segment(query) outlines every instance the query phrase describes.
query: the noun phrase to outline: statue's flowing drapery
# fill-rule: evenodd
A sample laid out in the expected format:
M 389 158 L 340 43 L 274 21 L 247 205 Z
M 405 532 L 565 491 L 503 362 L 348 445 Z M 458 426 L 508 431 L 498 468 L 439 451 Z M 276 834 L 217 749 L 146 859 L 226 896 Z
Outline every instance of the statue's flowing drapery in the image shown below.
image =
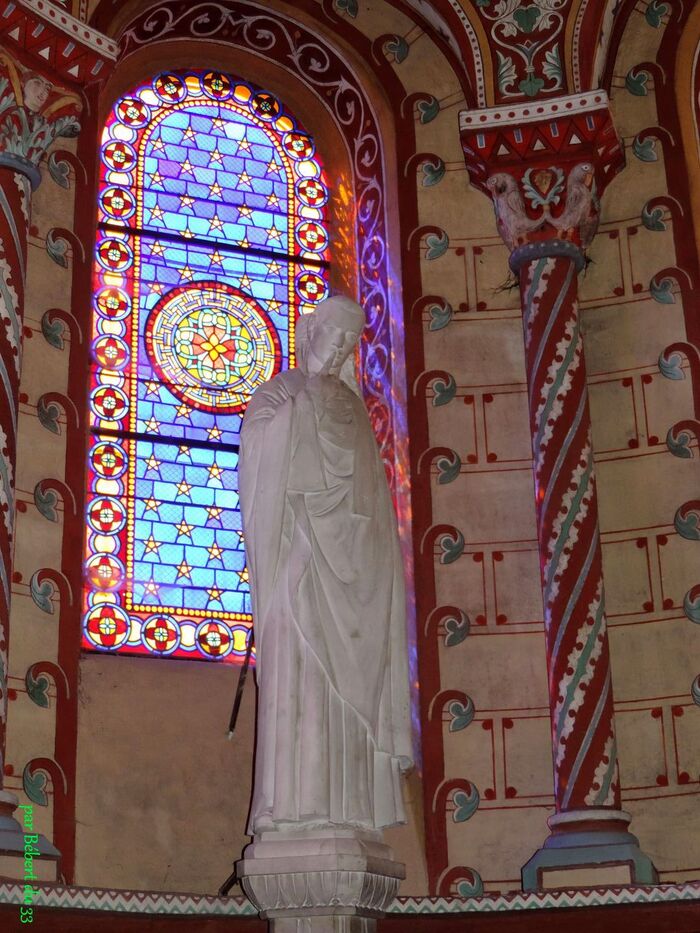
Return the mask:
M 254 791 L 249 822 L 250 833 L 297 823 L 325 825 L 330 823 L 378 828 L 405 821 L 399 773 L 410 765 L 411 751 L 403 571 L 395 518 L 382 465 L 363 402 L 344 382 L 332 376 L 311 377 L 297 369 L 281 374 L 255 391 L 244 420 L 239 476 L 245 538 L 252 587 L 259 697 Z

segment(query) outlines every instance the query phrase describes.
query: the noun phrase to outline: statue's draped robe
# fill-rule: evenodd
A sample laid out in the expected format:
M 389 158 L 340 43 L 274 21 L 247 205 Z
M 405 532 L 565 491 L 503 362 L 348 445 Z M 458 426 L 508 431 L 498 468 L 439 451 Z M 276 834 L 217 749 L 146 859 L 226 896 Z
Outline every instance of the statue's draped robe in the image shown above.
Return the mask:
M 293 822 L 357 825 L 378 828 L 405 821 L 399 772 L 410 765 L 411 751 L 403 571 L 396 524 L 382 464 L 363 403 L 344 382 L 330 376 L 311 381 L 297 368 L 276 377 L 255 391 L 244 418 L 239 476 L 246 548 L 252 589 L 259 696 L 254 790 L 249 823 L 249 833 Z

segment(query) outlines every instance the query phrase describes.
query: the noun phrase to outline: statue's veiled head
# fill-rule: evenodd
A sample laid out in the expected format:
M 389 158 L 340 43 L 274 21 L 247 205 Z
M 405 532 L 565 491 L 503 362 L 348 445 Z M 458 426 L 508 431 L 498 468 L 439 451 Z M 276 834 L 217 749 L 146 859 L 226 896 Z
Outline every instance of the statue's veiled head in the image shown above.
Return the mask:
M 342 367 L 353 351 L 366 322 L 364 311 L 357 303 L 344 296 L 335 296 L 322 301 L 312 314 L 301 316 L 297 326 L 297 344 L 299 359 L 299 368 L 309 376 L 320 375 L 339 375 Z

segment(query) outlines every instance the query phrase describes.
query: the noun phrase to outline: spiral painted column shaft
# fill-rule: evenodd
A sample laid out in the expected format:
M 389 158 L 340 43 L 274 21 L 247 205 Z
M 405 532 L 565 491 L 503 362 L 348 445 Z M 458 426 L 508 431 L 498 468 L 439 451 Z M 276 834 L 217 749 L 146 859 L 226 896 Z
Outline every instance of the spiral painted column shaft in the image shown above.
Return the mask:
M 31 185 L 27 175 L 7 167 L 0 167 L 0 468 L 0 789 L 2 785 L 7 711 L 7 656 L 15 510 L 14 482 L 16 463 L 16 444 L 22 320 L 24 297 Z
M 544 255 L 519 267 L 523 317 L 539 545 L 546 635 L 556 808 L 558 813 L 592 807 L 620 808 L 609 650 L 606 623 L 597 499 L 591 441 L 591 425 L 577 296 L 577 274 L 582 255 L 576 258 Z
M 580 329 L 577 281 L 601 219 L 601 199 L 608 184 L 624 164 L 624 150 L 613 124 L 607 96 L 601 89 L 544 102 L 460 113 L 461 139 L 471 182 L 492 199 L 498 231 L 510 254 L 509 266 L 519 282 L 523 318 L 539 552 L 544 610 L 554 781 L 555 813 L 548 818 L 550 834 L 521 870 L 524 890 L 558 889 L 588 885 L 657 882 L 658 872 L 629 829 L 632 816 L 621 809 L 598 512 L 584 353 Z

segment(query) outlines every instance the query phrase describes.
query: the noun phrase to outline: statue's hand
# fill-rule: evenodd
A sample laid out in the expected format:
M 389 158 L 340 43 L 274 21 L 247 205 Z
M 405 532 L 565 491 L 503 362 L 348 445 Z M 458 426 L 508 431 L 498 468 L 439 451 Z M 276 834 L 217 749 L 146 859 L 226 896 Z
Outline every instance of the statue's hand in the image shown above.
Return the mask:
M 316 374 L 307 378 L 305 384 L 306 389 L 314 398 L 324 398 L 335 390 L 335 385 L 338 381 L 337 378 L 323 374 Z
M 307 389 L 313 400 L 321 423 L 326 419 L 336 423 L 349 424 L 353 419 L 352 397 L 351 392 L 340 379 L 334 376 L 318 375 L 310 378 L 307 382 Z

